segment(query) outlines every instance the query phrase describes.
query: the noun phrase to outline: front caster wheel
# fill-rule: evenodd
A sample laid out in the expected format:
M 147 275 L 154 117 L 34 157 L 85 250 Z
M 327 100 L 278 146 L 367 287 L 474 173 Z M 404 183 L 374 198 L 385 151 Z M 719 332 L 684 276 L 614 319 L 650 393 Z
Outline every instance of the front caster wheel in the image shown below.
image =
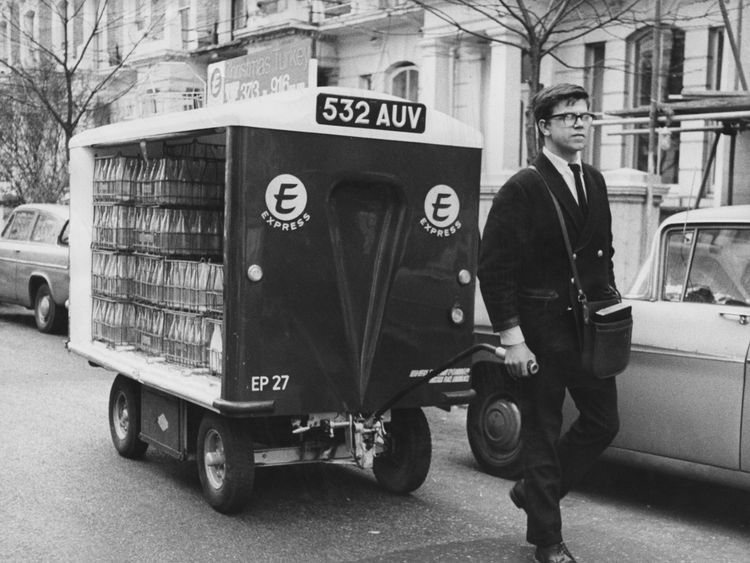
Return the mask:
M 247 423 L 245 420 L 224 418 L 214 414 L 206 414 L 200 424 L 197 442 L 197 460 L 200 479 L 205 499 L 217 511 L 223 513 L 232 513 L 240 511 L 248 502 L 252 491 L 254 478 L 254 449 Z
M 422 409 L 409 409 L 393 410 L 390 422 L 385 424 L 386 438 L 386 450 L 374 458 L 373 471 L 379 484 L 388 491 L 398 494 L 406 494 L 419 488 L 426 479 L 431 464 L 431 436 L 429 426 Z
M 142 458 L 148 448 L 148 444 L 140 439 L 140 388 L 138 383 L 122 375 L 118 375 L 112 385 L 109 400 L 109 421 L 111 437 L 116 450 L 123 457 L 134 459 Z
M 477 395 L 469 405 L 467 411 L 467 431 L 470 448 L 475 458 L 483 470 L 492 475 L 508 479 L 516 479 L 522 470 L 521 447 L 521 414 L 516 395 L 500 374 L 488 373 L 476 381 L 475 388 Z

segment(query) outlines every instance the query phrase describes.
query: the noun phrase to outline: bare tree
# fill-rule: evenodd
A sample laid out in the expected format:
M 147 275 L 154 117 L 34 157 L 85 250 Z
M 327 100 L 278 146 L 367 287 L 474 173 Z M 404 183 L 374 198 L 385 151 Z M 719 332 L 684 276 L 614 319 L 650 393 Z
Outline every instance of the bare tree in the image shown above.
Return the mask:
M 17 61 L 12 58 L 0 59 L 0 68 L 4 67 L 24 88 L 30 100 L 18 100 L 23 103 L 34 104 L 60 127 L 65 138 L 65 147 L 81 122 L 94 110 L 110 104 L 127 93 L 135 84 L 135 76 L 125 72 L 126 66 L 132 55 L 156 25 L 163 25 L 164 13 L 151 18 L 151 24 L 142 28 L 126 49 L 118 45 L 114 54 L 110 52 L 105 65 L 91 64 L 104 50 L 99 43 L 105 29 L 111 30 L 123 25 L 123 11 L 110 9 L 120 4 L 108 0 L 76 0 L 70 1 L 38 0 L 39 34 L 35 34 L 24 22 L 17 10 L 6 11 L 1 21 L 5 21 L 11 34 L 11 42 L 19 55 Z M 48 69 L 45 75 L 47 81 L 51 80 L 50 72 L 56 74 L 62 94 L 60 98 L 48 96 L 49 90 L 39 83 L 39 68 Z M 53 46 L 51 38 L 53 28 L 58 30 L 60 43 Z
M 135 73 L 128 68 L 128 63 L 136 49 L 157 25 L 163 25 L 164 14 L 153 14 L 147 27 L 137 13 L 136 37 L 128 37 L 128 44 L 102 45 L 102 38 L 109 32 L 121 31 L 124 24 L 123 1 L 116 0 L 38 0 L 35 12 L 20 13 L 21 2 L 9 1 L 0 16 L 10 40 L 11 50 L 0 59 L 0 70 L 5 70 L 5 77 L 0 88 L 0 117 L 4 131 L 0 141 L 0 165 L 19 201 L 49 201 L 57 199 L 67 183 L 68 142 L 82 123 L 107 121 L 108 107 L 135 87 Z
M 540 76 L 541 61 L 548 56 L 567 66 L 571 66 L 557 55 L 561 47 L 575 42 L 595 30 L 604 29 L 619 23 L 647 22 L 651 3 L 647 0 L 623 0 L 613 1 L 591 0 L 549 0 L 545 1 L 525 0 L 411 0 L 416 4 L 463 32 L 491 42 L 497 42 L 521 48 L 527 56 L 529 68 L 529 101 L 541 89 Z M 511 35 L 517 37 L 515 41 L 500 39 L 478 31 L 457 19 L 450 8 L 455 6 L 462 7 L 486 18 L 488 25 L 503 29 Z M 538 144 L 535 125 L 529 117 L 527 108 L 525 134 L 529 160 L 533 159 L 538 150 Z
M 5 103 L 0 104 L 0 160 L 2 178 L 10 184 L 12 191 L 8 196 L 16 203 L 35 202 L 58 202 L 68 185 L 68 175 L 65 142 L 60 127 L 34 105 L 19 101 L 29 97 L 23 93 L 25 85 L 11 76 L 0 86 L 0 95 L 6 99 Z M 54 75 L 51 81 L 48 69 L 41 68 L 36 70 L 36 83 L 50 100 L 56 100 L 62 93 L 57 87 L 59 83 Z

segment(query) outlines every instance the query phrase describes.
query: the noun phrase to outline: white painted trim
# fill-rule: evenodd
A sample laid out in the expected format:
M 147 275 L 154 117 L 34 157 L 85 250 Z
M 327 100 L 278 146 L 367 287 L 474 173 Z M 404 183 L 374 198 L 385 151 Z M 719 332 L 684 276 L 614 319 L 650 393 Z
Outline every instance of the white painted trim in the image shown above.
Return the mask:
M 364 90 L 337 88 L 309 88 L 227 104 L 183 112 L 164 114 L 144 119 L 122 122 L 85 131 L 73 137 L 70 142 L 71 148 L 120 144 L 186 132 L 237 126 L 396 141 L 475 148 L 482 148 L 482 134 L 454 118 L 428 108 L 426 116 L 426 130 L 422 134 L 322 125 L 315 122 L 315 105 L 318 92 L 375 99 L 400 100 L 395 96 Z

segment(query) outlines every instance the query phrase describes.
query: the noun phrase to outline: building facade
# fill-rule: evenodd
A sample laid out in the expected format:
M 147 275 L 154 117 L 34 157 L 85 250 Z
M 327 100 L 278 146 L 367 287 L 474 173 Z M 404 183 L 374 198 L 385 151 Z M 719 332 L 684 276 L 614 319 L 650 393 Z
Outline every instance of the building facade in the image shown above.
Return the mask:
M 485 194 L 493 194 L 506 178 L 526 162 L 523 119 L 528 97 L 526 53 L 518 35 L 475 11 L 446 2 L 430 2 L 429 10 L 409 0 L 221 0 L 211 3 L 194 0 L 18 0 L 0 2 L 0 59 L 15 65 L 35 65 L 40 45 L 80 63 L 94 79 L 118 68 L 114 78 L 100 94 L 99 123 L 205 106 L 209 65 L 285 45 L 294 40 L 308 41 L 312 70 L 307 84 L 334 85 L 388 92 L 428 104 L 479 129 L 485 137 L 482 183 Z M 585 84 L 592 93 L 593 110 L 620 117 L 619 124 L 595 128 L 595 139 L 586 159 L 606 171 L 647 171 L 647 125 L 623 121 L 621 112 L 646 107 L 651 99 L 651 68 L 655 53 L 652 26 L 646 18 L 641 24 L 618 24 L 581 35 L 542 60 L 541 83 L 568 81 Z M 672 3 L 675 9 L 663 22 L 659 91 L 664 102 L 689 92 L 736 92 L 740 87 L 722 15 L 715 3 L 693 0 Z M 710 123 L 699 119 L 678 124 L 684 132 L 663 129 L 659 135 L 658 178 L 666 188 L 664 205 L 679 209 L 694 204 L 711 143 Z M 727 142 L 720 140 L 703 205 L 726 202 Z M 727 14 L 737 36 L 742 26 L 742 4 L 732 3 Z M 737 190 L 733 203 L 750 202 L 750 190 Z M 653 3 L 646 2 L 645 14 Z

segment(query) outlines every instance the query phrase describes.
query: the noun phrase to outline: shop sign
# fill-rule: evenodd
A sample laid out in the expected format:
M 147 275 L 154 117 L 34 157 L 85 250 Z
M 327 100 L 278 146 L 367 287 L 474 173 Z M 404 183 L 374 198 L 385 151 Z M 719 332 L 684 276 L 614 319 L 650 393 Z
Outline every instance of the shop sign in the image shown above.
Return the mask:
M 309 69 L 312 47 L 311 38 L 299 38 L 289 42 L 287 42 L 240 57 L 210 64 L 207 69 L 207 105 L 211 106 L 240 100 L 249 99 L 280 92 L 307 87 L 309 80 Z

